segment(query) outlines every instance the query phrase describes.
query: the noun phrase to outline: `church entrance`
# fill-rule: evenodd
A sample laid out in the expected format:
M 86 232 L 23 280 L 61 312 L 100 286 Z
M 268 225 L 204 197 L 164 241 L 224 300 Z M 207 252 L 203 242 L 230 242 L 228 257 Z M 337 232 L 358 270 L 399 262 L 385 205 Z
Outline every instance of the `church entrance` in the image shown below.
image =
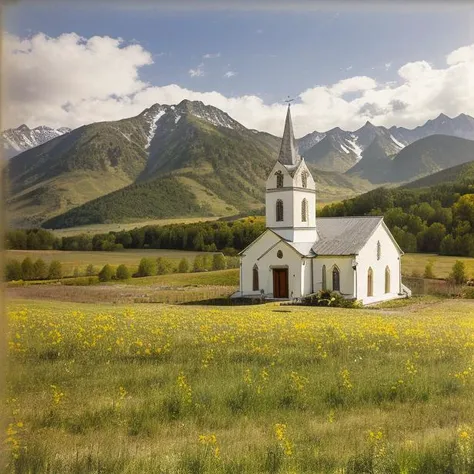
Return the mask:
M 288 269 L 283 269 L 273 269 L 273 298 L 288 298 Z

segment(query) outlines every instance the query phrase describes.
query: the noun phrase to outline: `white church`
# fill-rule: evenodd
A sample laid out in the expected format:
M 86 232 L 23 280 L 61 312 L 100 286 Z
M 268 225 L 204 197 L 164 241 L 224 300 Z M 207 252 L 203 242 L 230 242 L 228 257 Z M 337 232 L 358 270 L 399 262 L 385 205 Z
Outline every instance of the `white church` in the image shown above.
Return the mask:
M 346 298 L 358 300 L 364 304 L 369 304 L 409 296 L 412 292 L 401 283 L 401 257 L 403 253 L 381 217 L 352 217 L 316 218 L 316 188 L 314 180 L 303 158 L 299 156 L 294 137 L 289 105 L 278 159 L 266 182 L 266 231 L 240 253 L 240 290 L 233 296 L 246 297 L 263 296 L 270 299 L 294 299 L 323 290 L 336 291 Z

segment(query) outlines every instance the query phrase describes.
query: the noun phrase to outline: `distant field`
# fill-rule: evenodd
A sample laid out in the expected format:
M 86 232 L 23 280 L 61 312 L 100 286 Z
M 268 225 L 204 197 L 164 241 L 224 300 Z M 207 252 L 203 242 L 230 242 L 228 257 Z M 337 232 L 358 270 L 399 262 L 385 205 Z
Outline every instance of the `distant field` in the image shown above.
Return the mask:
M 473 358 L 474 304 L 468 301 L 441 300 L 392 310 L 282 307 L 277 304 L 241 307 L 101 304 L 89 304 L 17 300 L 9 303 L 8 380 L 6 386 L 6 442 L 9 466 L 0 468 L 5 473 L 57 473 L 66 474 L 113 473 L 199 473 L 203 474 L 248 473 L 347 473 L 467 474 L 474 472 L 474 410 L 472 362 Z
M 187 218 L 173 218 L 167 219 L 149 220 L 129 223 L 93 224 L 85 226 L 80 226 L 62 229 L 51 230 L 57 237 L 64 237 L 82 234 L 95 234 L 112 232 L 117 232 L 123 230 L 128 230 L 143 227 L 149 225 L 157 225 L 161 226 L 170 224 L 189 223 L 212 221 L 219 219 L 221 217 L 191 217 Z
M 88 264 L 92 264 L 97 267 L 101 267 L 106 264 L 117 266 L 122 263 L 130 267 L 133 272 L 137 269 L 140 259 L 144 257 L 150 257 L 154 258 L 163 257 L 178 261 L 184 257 L 192 263 L 196 255 L 210 255 L 205 252 L 159 249 L 139 250 L 132 249 L 123 251 L 109 252 L 54 251 L 35 251 L 7 250 L 7 258 L 14 258 L 21 260 L 28 256 L 33 259 L 41 258 L 47 262 L 58 258 L 63 264 L 63 269 L 65 276 L 72 275 L 74 268 L 84 271 Z M 474 258 L 442 256 L 434 254 L 409 253 L 402 256 L 402 274 L 410 276 L 415 269 L 422 275 L 428 262 L 433 261 L 434 274 L 436 278 L 447 278 L 456 260 L 462 260 L 465 264 L 468 277 L 474 277 Z M 172 278 L 180 276 L 174 274 Z M 165 279 L 170 279 L 169 274 Z M 140 280 L 135 284 L 141 284 Z
M 6 259 L 11 258 L 22 260 L 28 256 L 34 261 L 38 258 L 42 258 L 47 263 L 53 260 L 59 260 L 63 265 L 63 273 L 65 276 L 72 275 L 75 268 L 78 268 L 82 273 L 90 263 L 99 268 L 106 264 L 117 266 L 121 264 L 127 265 L 132 271 L 136 271 L 141 258 L 146 257 L 156 258 L 161 257 L 172 259 L 178 261 L 184 257 L 188 259 L 191 265 L 196 255 L 200 254 L 205 255 L 213 255 L 209 253 L 193 251 L 167 250 L 154 249 L 144 250 L 129 250 L 108 252 L 94 251 L 89 252 L 77 251 L 50 251 L 10 250 L 6 251 Z
M 229 269 L 227 270 L 191 273 L 161 275 L 149 277 L 134 278 L 124 281 L 116 281 L 99 284 L 98 277 L 92 277 L 94 284 L 88 284 L 89 277 L 69 278 L 60 280 L 28 282 L 21 285 L 13 283 L 8 283 L 6 292 L 9 299 L 19 299 L 61 301 L 84 303 L 104 302 L 115 303 L 160 303 L 181 304 L 228 297 L 238 289 L 239 283 L 239 269 Z
M 474 258 L 462 257 L 441 256 L 434 254 L 409 253 L 404 255 L 402 258 L 402 273 L 408 276 L 410 276 L 415 269 L 422 275 L 427 264 L 431 261 L 433 262 L 433 271 L 436 278 L 445 278 L 449 275 L 456 260 L 460 260 L 465 263 L 466 271 L 468 278 L 474 277 Z

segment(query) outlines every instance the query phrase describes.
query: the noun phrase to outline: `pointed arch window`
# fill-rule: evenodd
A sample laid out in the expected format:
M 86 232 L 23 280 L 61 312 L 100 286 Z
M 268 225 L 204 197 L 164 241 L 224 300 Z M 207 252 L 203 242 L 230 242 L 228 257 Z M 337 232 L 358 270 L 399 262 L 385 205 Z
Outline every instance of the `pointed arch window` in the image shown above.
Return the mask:
M 282 188 L 283 186 L 283 174 L 281 171 L 278 171 L 275 173 L 276 177 L 276 187 L 278 188 Z
M 390 274 L 390 270 L 388 266 L 386 266 L 385 271 L 385 293 L 390 293 L 391 289 Z
M 308 201 L 305 199 L 303 199 L 301 205 L 301 218 L 302 222 L 307 222 L 308 220 Z
M 302 174 L 301 178 L 302 180 L 302 186 L 303 188 L 307 188 L 307 180 L 308 174 L 305 170 Z
M 373 271 L 371 267 L 368 269 L 367 284 L 367 296 L 371 297 L 372 295 L 373 297 Z
M 283 201 L 280 199 L 279 198 L 276 202 L 276 221 L 278 221 L 279 222 L 284 220 L 283 209 Z
M 337 266 L 334 266 L 332 272 L 332 290 L 335 291 L 340 291 L 340 272 Z
M 377 260 L 380 260 L 381 256 L 381 244 L 379 240 L 377 243 Z
M 253 283 L 252 287 L 253 291 L 258 291 L 259 289 L 259 281 L 258 266 L 255 264 L 253 268 Z
M 322 289 L 324 292 L 327 288 L 326 270 L 326 266 L 324 264 L 322 267 Z

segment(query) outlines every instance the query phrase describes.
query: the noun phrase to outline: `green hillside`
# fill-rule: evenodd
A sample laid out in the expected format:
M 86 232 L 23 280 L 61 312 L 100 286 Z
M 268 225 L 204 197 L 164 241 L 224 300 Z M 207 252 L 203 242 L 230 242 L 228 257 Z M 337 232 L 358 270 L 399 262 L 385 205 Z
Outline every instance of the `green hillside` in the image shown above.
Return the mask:
M 9 161 L 7 172 L 9 180 L 9 198 L 7 207 L 13 224 L 35 225 L 50 217 L 61 213 L 103 195 L 107 194 L 130 184 L 136 180 L 146 166 L 148 154 L 145 149 L 147 134 L 150 128 L 148 117 L 154 112 L 152 108 L 135 117 L 114 122 L 96 123 L 81 127 L 68 133 L 22 153 Z
M 433 135 L 428 137 L 418 140 L 402 149 L 392 161 L 389 177 L 391 182 L 401 182 L 411 180 L 432 174 L 442 170 L 448 168 L 474 160 L 474 141 L 456 137 L 444 135 Z
M 443 184 L 464 183 L 474 183 L 474 161 L 473 161 L 452 167 L 424 177 L 415 181 L 413 181 L 403 186 L 405 188 L 424 188 Z
M 12 226 L 33 226 L 60 227 L 176 217 L 225 216 L 251 212 L 264 206 L 265 181 L 277 158 L 281 139 L 270 134 L 247 129 L 220 110 L 202 103 L 185 100 L 176 106 L 153 105 L 138 116 L 113 122 L 95 123 L 82 127 L 14 157 L 9 163 L 8 170 L 10 181 L 8 210 Z M 313 171 L 318 187 L 318 201 L 325 202 L 351 197 L 374 187 L 368 181 L 336 172 L 320 171 L 314 167 Z
M 174 177 L 165 177 L 156 182 L 137 183 L 111 193 L 101 198 L 95 199 L 81 206 L 72 209 L 61 215 L 51 218 L 43 223 L 44 228 L 64 228 L 89 224 L 102 224 L 142 219 L 155 218 L 182 217 L 194 215 L 209 215 L 209 210 L 199 205 L 195 197 L 187 188 Z
M 265 181 L 276 159 L 281 140 L 268 134 L 248 130 L 238 124 L 234 128 L 216 126 L 203 118 L 193 114 L 188 103 L 178 109 L 176 113 L 163 116 L 150 147 L 150 155 L 146 165 L 136 182 L 120 190 L 79 206 L 44 222 L 43 227 L 53 228 L 144 219 L 158 219 L 171 217 L 232 215 L 261 208 L 264 203 Z M 367 181 L 334 173 L 313 170 L 321 195 L 320 199 L 333 200 L 354 195 L 372 188 Z

